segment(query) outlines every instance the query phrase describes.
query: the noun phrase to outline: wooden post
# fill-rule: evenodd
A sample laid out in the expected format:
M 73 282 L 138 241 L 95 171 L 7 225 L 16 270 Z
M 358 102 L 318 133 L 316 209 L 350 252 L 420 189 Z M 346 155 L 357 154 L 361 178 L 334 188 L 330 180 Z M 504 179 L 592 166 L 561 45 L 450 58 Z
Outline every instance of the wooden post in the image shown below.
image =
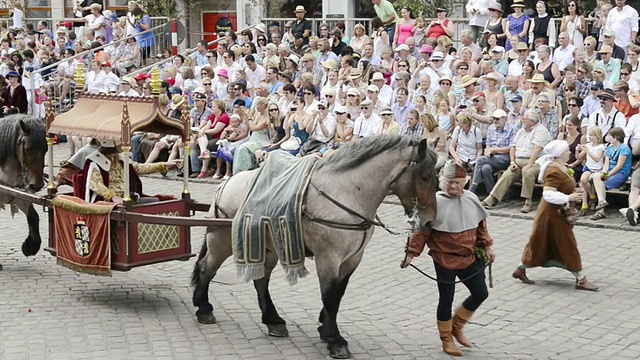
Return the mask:
M 131 126 L 130 117 L 128 111 L 128 102 L 126 98 L 123 103 L 123 113 L 121 121 L 121 135 L 122 147 L 124 158 L 124 167 L 123 171 L 124 177 L 124 194 L 123 201 L 128 207 L 132 202 L 130 191 L 130 176 L 129 169 L 130 161 L 129 157 L 131 146 L 130 147 L 131 131 Z
M 48 148 L 48 167 L 49 183 L 47 189 L 47 193 L 49 196 L 53 196 L 57 193 L 57 189 L 54 183 L 55 178 L 54 169 L 53 144 L 54 146 L 54 135 L 49 132 L 51 124 L 55 118 L 55 114 L 51 100 L 52 98 L 51 94 L 47 91 L 48 95 L 47 100 L 45 106 L 45 115 L 46 137 Z
M 186 100 L 182 105 L 181 112 L 181 120 L 183 127 L 182 140 L 184 149 L 183 164 L 183 185 L 182 198 L 190 198 L 189 181 L 189 165 L 190 148 L 189 144 L 190 138 L 190 115 L 188 105 Z

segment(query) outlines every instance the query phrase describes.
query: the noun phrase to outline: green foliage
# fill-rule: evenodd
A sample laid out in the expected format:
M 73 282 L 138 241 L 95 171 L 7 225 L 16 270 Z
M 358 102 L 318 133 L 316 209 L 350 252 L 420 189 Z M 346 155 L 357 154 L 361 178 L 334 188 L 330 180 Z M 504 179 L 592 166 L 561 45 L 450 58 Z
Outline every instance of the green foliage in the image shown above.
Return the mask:
M 178 14 L 176 10 L 175 1 L 169 0 L 143 0 L 142 3 L 147 13 L 152 17 L 161 17 L 176 18 Z
M 415 17 L 421 16 L 425 18 L 436 18 L 436 8 L 442 7 L 448 10 L 448 14 L 452 14 L 453 4 L 451 0 L 398 0 L 393 3 L 394 7 L 399 14 L 401 8 L 404 7 L 410 8 Z

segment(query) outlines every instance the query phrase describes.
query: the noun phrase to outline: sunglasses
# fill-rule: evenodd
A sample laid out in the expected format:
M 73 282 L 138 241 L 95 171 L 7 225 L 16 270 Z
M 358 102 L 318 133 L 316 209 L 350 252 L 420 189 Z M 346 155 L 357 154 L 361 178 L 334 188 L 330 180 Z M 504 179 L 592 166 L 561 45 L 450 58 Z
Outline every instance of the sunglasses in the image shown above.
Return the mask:
M 369 109 L 369 106 L 361 106 L 360 108 L 364 110 L 367 109 Z
M 567 105 L 570 107 L 577 107 L 578 105 L 574 103 L 571 103 Z
M 392 114 L 382 114 L 383 117 L 388 117 L 392 116 Z
M 622 73 L 621 71 L 620 75 L 623 76 L 628 76 L 631 74 L 629 73 Z
M 477 103 L 481 101 L 478 99 L 473 100 L 474 103 Z
M 335 96 L 331 95 L 325 95 L 325 97 L 329 98 L 333 98 Z
M 587 46 L 591 46 L 594 44 L 588 43 L 584 43 L 585 48 Z
M 443 85 L 447 86 L 451 86 L 452 84 L 449 82 L 442 82 L 440 83 L 441 87 Z
M 347 113 L 341 112 L 335 112 L 335 114 L 339 115 L 343 115 Z
M 397 65 L 400 67 L 408 67 L 408 65 L 402 64 Z
M 466 67 L 459 67 L 458 70 L 468 70 L 468 68 Z
M 349 94 L 348 97 L 355 97 L 357 96 L 353 94 Z
M 210 86 L 213 84 L 211 83 L 203 83 L 204 86 Z
M 277 108 L 273 108 L 268 110 L 271 112 L 278 111 L 280 110 Z
M 316 107 L 319 109 L 317 110 L 325 110 L 326 108 L 327 107 L 320 106 Z
M 566 92 L 570 92 L 571 90 L 571 92 L 576 91 L 568 88 L 565 88 L 564 91 Z
M 214 56 L 209 55 L 205 56 L 208 58 L 212 58 Z
M 578 70 L 578 73 L 586 74 L 589 73 L 585 70 Z
M 522 50 L 517 50 L 517 52 L 522 53 L 523 52 L 527 52 L 527 50 L 526 50 L 520 49 Z
M 598 88 L 590 88 L 591 91 L 597 91 L 601 89 Z
M 313 95 L 313 93 L 309 92 L 304 92 L 304 95 Z

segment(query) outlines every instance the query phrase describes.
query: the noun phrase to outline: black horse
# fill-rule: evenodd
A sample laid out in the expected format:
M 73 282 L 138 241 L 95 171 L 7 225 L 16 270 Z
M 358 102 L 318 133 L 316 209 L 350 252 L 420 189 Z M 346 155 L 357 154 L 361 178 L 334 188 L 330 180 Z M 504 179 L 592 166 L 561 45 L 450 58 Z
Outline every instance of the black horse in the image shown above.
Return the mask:
M 47 151 L 46 134 L 44 124 L 32 116 L 21 114 L 16 114 L 0 119 L 0 184 L 28 191 L 34 193 L 43 188 L 44 184 L 44 159 Z M 17 199 L 7 194 L 0 193 L 0 207 L 10 205 L 13 216 L 20 210 L 27 215 L 29 234 L 22 246 L 22 251 L 25 256 L 34 256 L 39 250 L 42 242 L 39 231 L 39 216 L 31 203 L 23 200 Z M 0 263 L 0 271 L 3 267 Z

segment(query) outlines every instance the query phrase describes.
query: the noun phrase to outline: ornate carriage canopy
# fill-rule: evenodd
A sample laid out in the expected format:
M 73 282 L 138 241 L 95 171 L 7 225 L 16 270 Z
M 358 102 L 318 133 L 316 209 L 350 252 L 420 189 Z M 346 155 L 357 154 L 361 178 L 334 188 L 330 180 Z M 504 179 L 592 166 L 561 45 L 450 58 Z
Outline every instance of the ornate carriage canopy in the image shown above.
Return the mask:
M 181 121 L 171 118 L 164 114 L 158 102 L 156 97 L 127 97 L 107 95 L 80 94 L 72 109 L 65 113 L 55 116 L 51 111 L 47 111 L 47 118 L 48 132 L 62 135 L 91 137 L 99 139 L 109 139 L 120 140 L 124 144 L 128 144 L 130 140 L 130 134 L 135 131 L 152 132 L 162 134 L 178 135 L 185 139 L 189 136 L 189 116 L 186 104 L 183 104 Z

